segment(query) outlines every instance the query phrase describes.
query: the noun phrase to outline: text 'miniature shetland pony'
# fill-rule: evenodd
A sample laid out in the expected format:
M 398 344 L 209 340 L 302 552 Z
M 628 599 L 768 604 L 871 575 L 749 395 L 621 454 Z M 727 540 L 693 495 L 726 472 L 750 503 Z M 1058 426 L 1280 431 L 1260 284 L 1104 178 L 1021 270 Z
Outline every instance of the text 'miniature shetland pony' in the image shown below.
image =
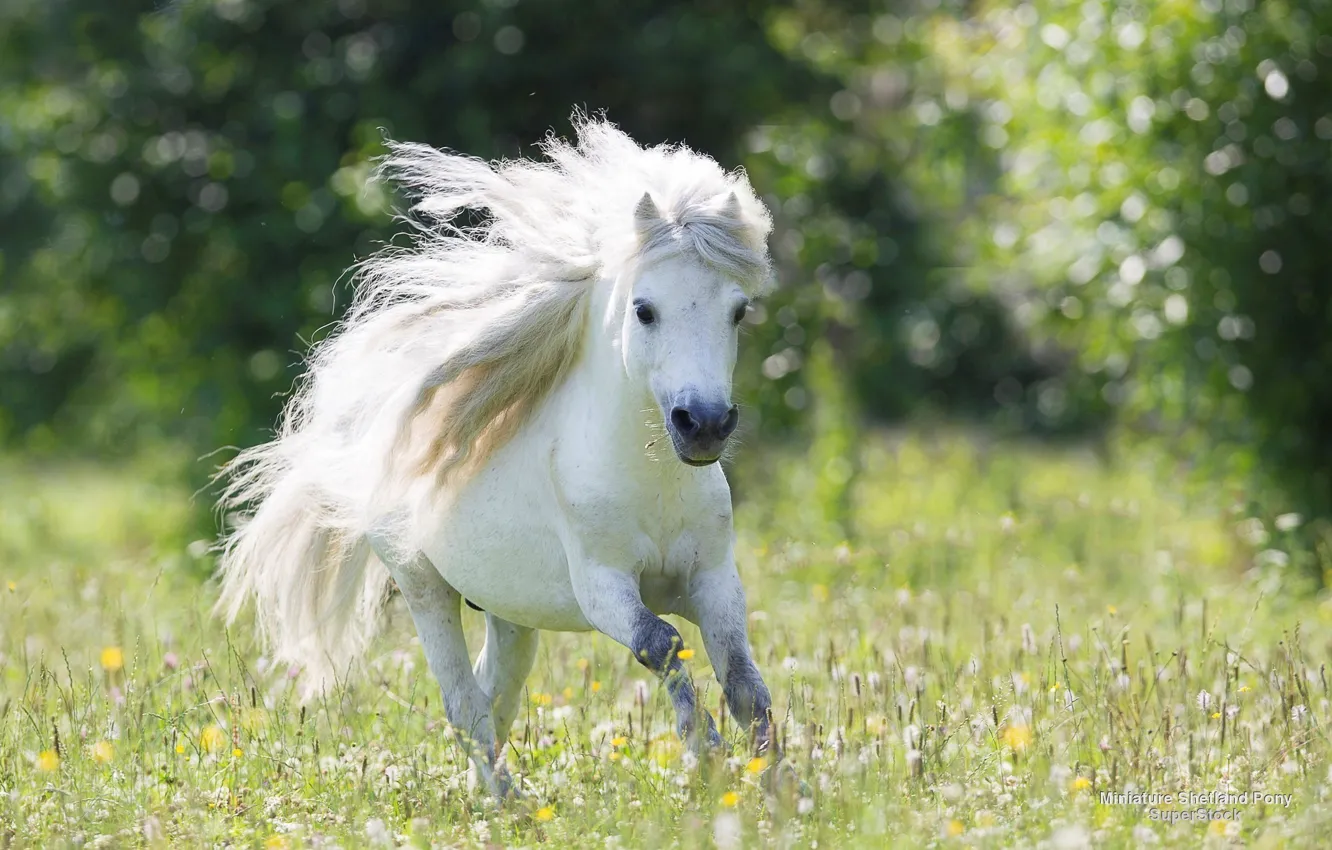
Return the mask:
M 327 682 L 363 655 L 381 617 L 391 578 L 406 599 L 431 670 L 441 686 L 446 714 L 491 793 L 508 793 L 510 781 L 496 759 L 514 721 L 541 630 L 599 630 L 625 646 L 667 684 L 682 736 L 695 748 L 721 743 L 714 721 L 700 705 L 679 656 L 681 635 L 658 615 L 677 614 L 697 624 L 731 713 L 753 733 L 756 747 L 776 755 L 768 693 L 748 649 L 745 596 L 734 563 L 731 495 L 718 459 L 738 420 L 731 393 L 739 323 L 770 277 L 768 212 L 741 172 L 726 174 L 713 160 L 683 147 L 642 148 L 608 122 L 576 116 L 577 145 L 551 138 L 542 145 L 548 161 L 485 162 L 415 144 L 393 144 L 383 170 L 419 197 L 417 232 L 410 247 L 387 249 L 360 266 L 357 300 L 334 334 L 318 344 L 274 441 L 243 451 L 228 468 L 222 506 L 244 517 L 223 542 L 221 609 L 232 619 L 250 598 L 276 657 L 303 664 L 314 682 Z M 486 611 L 486 640 L 474 667 L 470 662 L 459 615 L 463 598 Z M 465 229 L 450 222 L 465 210 L 482 212 L 485 223 Z

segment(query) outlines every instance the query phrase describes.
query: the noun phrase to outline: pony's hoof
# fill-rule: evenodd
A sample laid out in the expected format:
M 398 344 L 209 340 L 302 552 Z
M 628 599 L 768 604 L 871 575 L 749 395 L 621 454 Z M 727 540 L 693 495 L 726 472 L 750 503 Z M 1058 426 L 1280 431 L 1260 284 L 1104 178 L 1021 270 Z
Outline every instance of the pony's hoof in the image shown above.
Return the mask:
M 502 804 L 525 800 L 524 796 L 517 786 L 512 777 L 507 771 L 496 771 L 493 779 L 491 791 L 493 796 L 498 803 Z
M 800 777 L 793 766 L 787 760 L 778 760 L 766 770 L 762 779 L 763 786 L 766 792 L 772 795 L 783 797 L 789 796 L 808 797 L 812 794 L 810 786 Z

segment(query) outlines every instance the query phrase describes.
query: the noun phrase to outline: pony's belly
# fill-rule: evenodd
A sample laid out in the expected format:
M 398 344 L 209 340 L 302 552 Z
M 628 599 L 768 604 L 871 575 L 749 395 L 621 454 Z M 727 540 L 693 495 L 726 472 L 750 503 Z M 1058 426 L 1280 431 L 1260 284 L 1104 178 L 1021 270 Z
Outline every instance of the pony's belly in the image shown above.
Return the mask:
M 560 631 L 582 631 L 590 628 L 574 595 L 564 554 L 556 535 L 546 530 L 511 528 L 497 529 L 483 538 L 464 532 L 439 536 L 439 544 L 428 547 L 425 553 L 450 585 L 473 604 L 510 622 L 531 628 Z

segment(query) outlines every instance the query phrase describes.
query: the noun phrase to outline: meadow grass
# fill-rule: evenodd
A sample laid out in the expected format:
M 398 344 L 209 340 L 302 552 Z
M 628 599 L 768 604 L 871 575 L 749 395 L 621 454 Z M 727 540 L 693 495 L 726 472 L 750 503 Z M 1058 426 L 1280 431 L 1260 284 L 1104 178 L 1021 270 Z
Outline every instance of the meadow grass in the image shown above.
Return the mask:
M 723 726 L 734 752 L 695 760 L 680 751 L 666 695 L 620 647 L 595 634 L 545 635 L 506 757 L 526 795 L 499 809 L 479 793 L 442 717 L 439 696 L 400 604 L 366 671 L 326 697 L 301 705 L 299 671 L 267 662 L 246 625 L 229 632 L 210 615 L 209 555 L 179 536 L 190 524 L 189 494 L 134 470 L 0 465 L 0 846 L 376 846 L 742 847 L 1318 845 L 1330 829 L 1327 660 L 1332 642 L 1332 604 L 1290 567 L 1292 517 L 1250 517 L 1235 493 L 1199 487 L 1155 456 L 1109 467 L 1083 452 L 983 445 L 956 436 L 871 440 L 864 448 L 841 522 L 849 541 L 828 537 L 826 514 L 805 495 L 819 490 L 800 456 L 768 454 L 741 468 L 738 557 L 749 592 L 751 640 L 774 697 L 787 757 L 805 784 L 765 791 L 765 766 L 730 722 Z M 1153 810 L 1238 812 L 1238 820 L 1165 823 Z M 720 695 L 702 650 L 687 663 L 715 713 Z M 1102 794 L 1174 794 L 1155 808 Z M 1179 793 L 1248 795 L 1240 801 L 1178 802 Z M 479 648 L 481 616 L 467 612 L 473 653 Z M 688 647 L 701 647 L 694 628 L 681 624 Z

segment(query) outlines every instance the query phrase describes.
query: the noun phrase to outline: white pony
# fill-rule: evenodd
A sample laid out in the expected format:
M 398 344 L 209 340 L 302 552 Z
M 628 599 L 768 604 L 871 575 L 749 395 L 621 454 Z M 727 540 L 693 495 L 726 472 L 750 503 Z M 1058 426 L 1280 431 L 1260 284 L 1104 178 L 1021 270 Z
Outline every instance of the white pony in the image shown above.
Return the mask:
M 700 706 L 678 655 L 682 638 L 659 614 L 677 614 L 697 624 L 731 712 L 775 756 L 769 694 L 750 655 L 745 598 L 734 561 L 731 495 L 718 459 L 738 420 L 731 393 L 738 324 L 770 278 L 769 215 L 742 172 L 726 174 L 713 160 L 683 147 L 642 148 L 608 122 L 576 116 L 577 145 L 549 138 L 542 147 L 550 161 L 485 162 L 419 145 L 394 143 L 382 169 L 419 197 L 417 233 L 410 247 L 385 250 L 360 266 L 358 299 L 335 333 L 318 345 L 274 441 L 243 451 L 228 468 L 222 506 L 243 516 L 223 545 L 221 608 L 231 620 L 250 598 L 276 657 L 301 663 L 319 686 L 363 655 L 381 617 L 392 577 L 408 605 L 450 721 L 492 794 L 511 790 L 498 756 L 519 708 L 521 689 L 535 657 L 538 630 L 601 630 L 666 681 L 681 733 L 695 748 L 721 743 L 712 717 Z M 486 642 L 473 668 L 459 617 L 463 599 L 486 612 Z M 481 213 L 467 229 L 449 223 L 465 210 Z

